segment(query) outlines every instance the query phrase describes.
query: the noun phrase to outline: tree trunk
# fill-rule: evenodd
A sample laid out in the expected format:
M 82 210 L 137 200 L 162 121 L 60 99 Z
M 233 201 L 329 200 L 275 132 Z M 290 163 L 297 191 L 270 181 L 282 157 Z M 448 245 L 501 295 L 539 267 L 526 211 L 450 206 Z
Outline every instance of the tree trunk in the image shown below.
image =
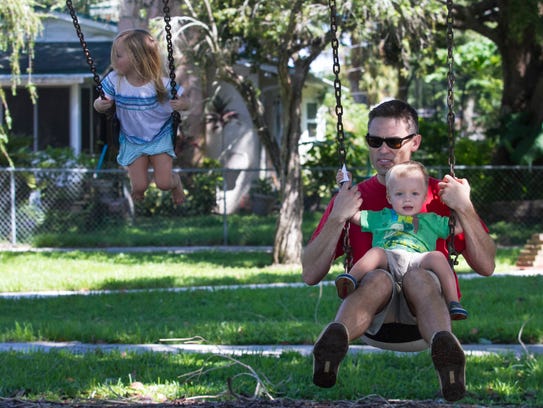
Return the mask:
M 526 41 L 513 43 L 511 38 L 504 41 L 506 44 L 499 45 L 500 52 L 502 59 L 504 85 L 501 104 L 502 114 L 506 114 L 520 112 L 528 112 L 530 117 L 535 125 L 541 122 L 543 111 L 541 103 L 543 78 L 542 45 L 530 41 Z
M 289 158 L 288 169 L 289 175 L 282 182 L 282 199 L 279 217 L 278 218 L 273 253 L 273 262 L 276 264 L 299 264 L 301 259 L 303 237 L 302 236 L 302 231 L 303 201 L 302 196 L 301 173 L 300 158 L 298 153 L 292 153 Z M 299 138 L 299 132 L 297 136 L 290 135 Z
M 276 231 L 273 254 L 273 263 L 286 264 L 297 264 L 301 263 L 302 245 L 302 235 L 303 199 L 301 175 L 301 166 L 298 146 L 301 135 L 301 112 L 302 92 L 309 70 L 310 60 L 294 59 L 294 68 L 289 68 L 288 62 L 292 55 L 287 52 L 280 52 L 278 67 L 278 74 L 281 92 L 281 98 L 285 105 L 283 122 L 284 126 L 284 133 L 281 143 L 281 170 L 280 174 L 281 194 L 281 206 Z
M 287 126 L 284 136 L 285 140 L 282 144 L 282 158 L 287 161 L 283 165 L 280 175 L 281 195 L 281 205 L 277 225 L 273 253 L 273 263 L 278 264 L 299 264 L 301 260 L 302 244 L 302 236 L 301 229 L 303 213 L 303 203 L 300 156 L 298 149 L 298 143 L 301 135 L 300 124 L 300 117 L 301 93 L 293 95 L 299 91 L 291 93 L 291 97 L 287 111 L 289 116 L 284 122 Z
M 515 162 L 511 159 L 515 154 L 516 144 L 524 138 L 531 137 L 540 131 L 543 120 L 543 106 L 541 102 L 543 95 L 543 47 L 538 32 L 540 28 L 540 18 L 534 18 L 539 12 L 536 2 L 527 2 L 519 3 L 513 0 L 500 0 L 496 2 L 476 2 L 468 6 L 455 5 L 455 22 L 457 27 L 464 30 L 471 29 L 488 38 L 497 45 L 502 59 L 503 79 L 503 86 L 501 106 L 501 116 L 507 118 L 510 114 L 523 113 L 526 119 L 525 125 L 532 130 L 521 135 L 514 134 L 513 139 L 502 145 L 495 158 L 495 164 L 503 164 Z
M 119 5 L 120 9 L 120 16 L 118 26 L 119 32 L 129 29 L 148 29 L 149 25 L 149 20 L 161 14 L 160 4 L 160 0 L 153 0 L 149 1 L 141 0 L 122 0 Z M 147 12 L 142 13 L 142 9 Z

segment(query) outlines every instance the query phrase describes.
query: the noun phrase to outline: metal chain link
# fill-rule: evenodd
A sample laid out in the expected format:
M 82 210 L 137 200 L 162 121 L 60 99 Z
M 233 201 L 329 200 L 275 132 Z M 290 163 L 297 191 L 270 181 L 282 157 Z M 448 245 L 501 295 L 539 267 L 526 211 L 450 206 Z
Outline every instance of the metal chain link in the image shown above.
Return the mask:
M 449 155 L 448 160 L 450 176 L 455 177 L 455 134 L 454 89 L 455 80 L 454 67 L 454 57 L 453 53 L 454 45 L 454 37 L 453 26 L 454 22 L 453 11 L 453 0 L 447 0 L 447 16 L 446 20 L 447 30 L 446 34 L 447 42 L 447 63 L 448 67 L 447 80 L 447 102 L 448 112 L 447 116 L 448 130 Z M 459 264 L 457 260 L 459 253 L 455 250 L 454 240 L 454 234 L 456 227 L 456 216 L 452 209 L 449 218 L 449 236 L 447 239 L 447 244 L 449 255 L 449 262 L 451 266 Z
M 68 9 L 72 19 L 77 35 L 79 39 L 85 55 L 87 63 L 88 64 L 93 75 L 93 79 L 96 85 L 96 89 L 99 95 L 103 99 L 105 99 L 105 95 L 103 91 L 100 77 L 97 73 L 97 70 L 93 59 L 89 50 L 80 26 L 73 4 L 71 0 L 66 0 L 66 5 Z
M 341 82 L 339 76 L 340 72 L 339 51 L 339 42 L 337 36 L 337 18 L 336 20 L 337 10 L 335 0 L 329 0 L 329 4 L 331 21 L 330 27 L 331 37 L 331 43 L 333 55 L 333 73 L 335 74 L 334 87 L 336 103 L 336 107 L 335 110 L 337 118 L 337 123 L 336 127 L 337 133 L 337 140 L 339 161 L 341 167 L 345 164 L 346 158 L 345 137 L 342 119 L 343 115 L 343 109 L 341 101 L 342 97 L 341 90 Z
M 340 72 L 339 51 L 339 42 L 337 36 L 337 9 L 335 0 L 329 0 L 330 16 L 330 24 L 331 42 L 333 58 L 333 71 L 335 75 L 334 86 L 336 105 L 335 111 L 337 116 L 336 135 L 339 163 L 341 168 L 345 165 L 346 161 L 345 137 L 342 119 L 343 115 L 343 109 L 341 101 L 342 97 L 341 90 L 341 82 L 339 76 Z M 344 225 L 343 230 L 343 249 L 345 254 L 344 261 L 344 269 L 347 274 L 352 267 L 353 263 L 352 249 L 349 234 L 350 222 L 346 221 Z
M 167 53 L 170 83 L 171 90 L 170 90 L 172 99 L 176 99 L 177 92 L 177 88 L 175 68 L 175 61 L 173 53 L 173 47 L 170 21 L 171 23 L 169 0 L 163 0 L 163 11 L 167 45 Z M 174 110 L 172 113 L 172 139 L 175 149 L 175 144 L 176 142 L 178 129 L 181 123 L 181 117 L 178 111 Z
M 454 86 L 455 82 L 454 65 L 454 54 L 453 56 L 454 40 L 453 25 L 454 21 L 453 14 L 453 0 L 447 0 L 447 63 L 448 67 L 447 80 L 448 87 L 447 88 L 447 100 L 448 112 L 447 116 L 448 128 L 449 152 L 449 171 L 451 176 L 455 178 L 455 155 L 454 151 L 455 145 L 455 137 L 454 133 L 455 127 L 454 96 Z

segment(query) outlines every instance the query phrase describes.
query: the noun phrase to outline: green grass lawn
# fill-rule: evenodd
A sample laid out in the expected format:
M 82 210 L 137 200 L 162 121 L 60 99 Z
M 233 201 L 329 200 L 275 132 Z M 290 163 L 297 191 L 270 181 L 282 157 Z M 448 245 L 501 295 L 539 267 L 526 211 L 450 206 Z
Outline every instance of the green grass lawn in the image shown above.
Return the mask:
M 272 266 L 270 254 L 205 252 L 191 254 L 141 253 L 73 252 L 18 253 L 0 252 L 0 292 L 64 290 L 82 291 L 81 295 L 23 298 L 0 298 L 0 342 L 45 341 L 74 341 L 96 343 L 158 343 L 159 339 L 201 337 L 208 344 L 312 344 L 325 324 L 333 318 L 339 302 L 333 286 L 221 289 L 218 285 L 300 282 L 300 269 Z M 434 399 L 438 390 L 438 382 L 427 352 L 397 355 L 390 353 L 349 355 L 341 369 L 339 383 L 333 389 L 320 389 L 311 383 L 312 358 L 289 352 L 280 357 L 246 356 L 235 358 L 194 354 L 95 352 L 79 356 L 59 351 L 55 352 L 0 352 L 0 398 L 17 395 L 30 399 L 72 399 L 76 398 L 173 400 L 182 396 L 223 395 L 230 380 L 235 391 L 252 396 L 258 381 L 275 398 L 327 400 L 356 400 L 373 393 L 388 399 Z M 524 343 L 543 343 L 542 295 L 543 277 L 496 277 L 461 280 L 464 304 L 471 314 L 469 320 L 453 323 L 455 332 L 463 343 L 518 343 L 519 333 Z M 539 356 L 468 356 L 468 396 L 461 402 L 482 405 L 543 405 L 543 358 Z M 497 269 L 511 269 L 514 250 L 500 251 Z M 215 285 L 215 290 L 189 290 L 171 291 L 166 288 Z M 330 282 L 342 268 L 338 262 L 329 278 Z M 91 294 L 87 291 L 110 289 L 115 293 Z M 460 273 L 468 273 L 470 268 L 459 265 Z

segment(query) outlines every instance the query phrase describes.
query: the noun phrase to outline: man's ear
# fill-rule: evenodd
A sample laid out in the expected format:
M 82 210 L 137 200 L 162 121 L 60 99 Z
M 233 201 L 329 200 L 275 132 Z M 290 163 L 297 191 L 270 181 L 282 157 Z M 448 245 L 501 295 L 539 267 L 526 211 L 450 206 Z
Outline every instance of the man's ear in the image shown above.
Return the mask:
M 422 136 L 419 134 L 418 134 L 413 137 L 411 145 L 411 152 L 415 152 L 416 151 L 420 148 L 422 141 Z

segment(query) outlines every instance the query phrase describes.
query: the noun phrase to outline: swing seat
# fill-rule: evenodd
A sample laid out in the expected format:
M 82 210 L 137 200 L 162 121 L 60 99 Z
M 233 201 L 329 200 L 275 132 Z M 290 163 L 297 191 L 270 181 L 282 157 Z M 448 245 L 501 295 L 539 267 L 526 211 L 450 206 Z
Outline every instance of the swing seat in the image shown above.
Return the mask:
M 386 350 L 402 352 L 417 352 L 425 350 L 429 347 L 428 343 L 422 338 L 416 325 L 412 325 L 396 323 L 384 323 L 378 333 L 371 335 L 367 333 L 362 336 L 362 340 L 371 346 Z

